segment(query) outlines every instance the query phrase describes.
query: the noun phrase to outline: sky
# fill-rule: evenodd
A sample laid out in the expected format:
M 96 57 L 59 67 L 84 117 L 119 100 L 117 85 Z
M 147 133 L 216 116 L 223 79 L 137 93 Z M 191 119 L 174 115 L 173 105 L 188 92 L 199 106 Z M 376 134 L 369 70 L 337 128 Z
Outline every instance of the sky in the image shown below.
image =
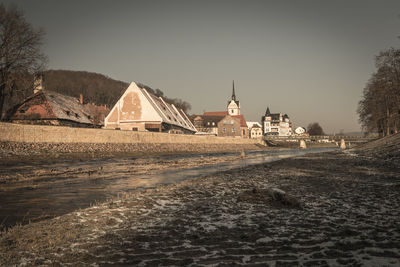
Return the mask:
M 231 97 L 233 79 L 235 83 L 236 96 L 241 105 L 241 112 L 248 121 L 260 121 L 268 106 L 272 113 L 288 114 L 294 127 L 301 126 L 306 127 L 309 123 L 318 122 L 327 133 L 361 131 L 356 110 L 366 83 L 375 70 L 374 58 L 380 51 L 393 47 L 400 48 L 400 1 L 381 0 L 345 1 L 318 0 L 314 1 L 257 1 L 253 0 L 231 1 L 206 0 L 190 1 L 149 0 L 137 1 L 87 1 L 61 0 L 57 1 L 31 0 L 0 1 L 5 4 L 14 3 L 23 10 L 26 20 L 37 28 L 41 27 L 46 31 L 44 53 L 49 57 L 48 69 L 80 70 L 100 73 L 115 79 L 127 82 L 136 81 L 161 90 L 169 97 L 182 99 L 193 105 L 189 113 L 201 114 L 205 111 L 226 111 L 227 102 Z

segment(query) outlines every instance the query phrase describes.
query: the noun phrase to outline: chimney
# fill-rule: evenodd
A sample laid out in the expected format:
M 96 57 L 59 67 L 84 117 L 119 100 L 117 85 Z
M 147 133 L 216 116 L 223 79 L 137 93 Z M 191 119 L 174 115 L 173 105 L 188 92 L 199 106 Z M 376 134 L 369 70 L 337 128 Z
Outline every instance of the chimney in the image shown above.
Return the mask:
M 80 100 L 79 98 L 80 104 L 83 104 L 83 95 L 81 92 L 80 96 Z
M 34 92 L 35 94 L 40 91 L 44 89 L 43 80 L 44 82 L 44 76 L 41 72 L 40 74 L 36 74 L 34 77 Z

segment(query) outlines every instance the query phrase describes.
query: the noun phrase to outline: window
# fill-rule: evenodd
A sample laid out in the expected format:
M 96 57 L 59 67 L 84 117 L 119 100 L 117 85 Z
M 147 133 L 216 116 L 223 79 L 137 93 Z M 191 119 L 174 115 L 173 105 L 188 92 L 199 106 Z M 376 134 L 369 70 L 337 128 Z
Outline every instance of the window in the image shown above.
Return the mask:
M 133 127 L 132 130 L 133 131 L 138 131 L 138 128 L 137 127 Z
M 207 125 L 210 125 L 210 122 L 207 122 Z
M 213 127 L 215 124 L 215 122 L 212 122 Z
M 233 108 L 231 111 L 232 115 L 234 112 Z
M 232 133 L 235 133 L 235 128 L 232 128 Z
M 226 133 L 226 128 L 224 128 L 226 127 L 222 128 L 222 132 L 225 133 Z
M 243 134 L 242 134 L 244 137 L 245 133 L 245 129 L 243 129 Z

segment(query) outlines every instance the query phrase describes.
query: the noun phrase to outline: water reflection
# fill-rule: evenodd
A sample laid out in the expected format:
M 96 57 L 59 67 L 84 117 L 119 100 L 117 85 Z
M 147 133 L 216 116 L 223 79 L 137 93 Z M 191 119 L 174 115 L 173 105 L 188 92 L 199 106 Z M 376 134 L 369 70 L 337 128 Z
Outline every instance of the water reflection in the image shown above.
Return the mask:
M 178 169 L 163 171 L 151 174 L 136 174 L 129 170 L 131 165 L 135 164 L 136 158 L 124 159 L 102 159 L 79 162 L 69 162 L 47 163 L 39 166 L 31 165 L 17 165 L 7 171 L 22 172 L 40 172 L 44 170 L 48 173 L 55 171 L 55 175 L 32 181 L 21 181 L 16 189 L 8 188 L 0 193 L 0 224 L 9 226 L 19 223 L 26 223 L 32 220 L 39 220 L 64 214 L 80 208 L 85 208 L 96 202 L 115 196 L 119 193 L 155 187 L 161 185 L 181 182 L 181 181 L 226 170 L 274 161 L 281 159 L 310 153 L 331 151 L 337 148 L 316 148 L 301 150 L 283 150 L 250 152 L 244 159 L 239 159 L 214 165 L 200 166 L 187 169 Z M 216 156 L 216 154 L 202 154 L 200 155 L 179 155 L 156 157 L 160 162 L 164 159 L 197 158 L 211 156 Z M 92 170 L 102 169 L 101 173 L 93 170 L 93 173 L 82 171 L 87 169 Z M 222 157 L 232 155 L 234 153 L 222 153 L 217 155 Z M 3 174 L 8 170 L 2 170 Z M 51 183 L 45 182 L 51 179 Z

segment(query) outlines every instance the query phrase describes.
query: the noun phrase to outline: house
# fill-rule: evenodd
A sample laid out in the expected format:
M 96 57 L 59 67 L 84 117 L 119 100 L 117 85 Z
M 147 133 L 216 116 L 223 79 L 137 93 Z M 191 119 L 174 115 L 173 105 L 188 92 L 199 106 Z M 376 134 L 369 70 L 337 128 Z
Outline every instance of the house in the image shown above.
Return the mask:
M 217 136 L 218 134 L 218 123 L 222 118 L 222 116 L 209 116 L 202 114 L 204 115 L 194 115 L 193 122 L 194 125 L 199 133 L 213 135 Z
M 231 98 L 228 102 L 226 111 L 205 112 L 201 115 L 193 115 L 190 117 L 199 133 L 206 134 L 211 134 L 221 136 L 227 136 L 248 138 L 248 130 L 244 116 L 240 112 L 240 102 L 236 98 L 234 84 L 233 82 L 232 94 Z
M 97 127 L 99 126 L 94 119 L 94 115 L 88 107 L 83 104 L 83 96 L 79 101 L 77 98 L 50 91 L 44 89 L 43 83 L 43 76 L 39 76 L 34 82 L 34 94 L 25 99 L 22 103 L 15 107 L 11 113 L 10 117 L 10 121 L 16 123 L 50 125 L 80 127 Z
M 292 131 L 291 124 L 289 117 L 287 114 L 282 115 L 282 113 L 271 113 L 269 109 L 269 107 L 268 106 L 264 117 L 263 115 L 261 120 L 262 122 L 263 131 L 262 129 L 264 135 L 284 136 L 288 136 L 292 135 Z
M 258 138 L 262 137 L 262 127 L 260 123 L 256 122 L 246 122 L 247 126 L 249 130 L 249 138 Z
M 114 129 L 138 131 L 145 131 L 164 132 L 180 134 L 194 134 L 197 130 L 183 110 L 177 108 L 172 104 L 167 103 L 163 98 L 150 93 L 142 86 L 132 82 L 121 97 L 114 106 L 108 115 L 105 119 L 104 128 L 109 129 Z
M 309 136 L 309 134 L 307 133 L 305 128 L 303 127 L 297 127 L 295 130 L 295 134 L 299 136 Z

